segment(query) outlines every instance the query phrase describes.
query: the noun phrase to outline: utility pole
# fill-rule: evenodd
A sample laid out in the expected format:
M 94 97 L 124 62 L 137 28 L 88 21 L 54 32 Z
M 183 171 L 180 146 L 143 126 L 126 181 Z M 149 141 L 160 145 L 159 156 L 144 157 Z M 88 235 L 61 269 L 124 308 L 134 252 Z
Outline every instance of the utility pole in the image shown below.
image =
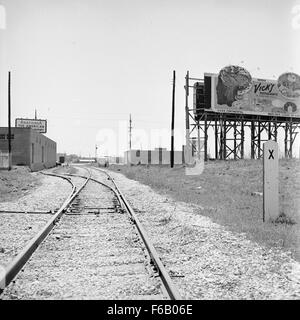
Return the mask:
M 97 151 L 98 147 L 99 146 L 95 145 L 95 160 L 97 163 Z
M 129 126 L 129 150 L 131 150 L 131 145 L 132 131 L 132 122 L 131 115 L 130 113 Z
M 190 135 L 189 131 L 190 127 L 189 122 L 189 110 L 188 105 L 189 87 L 189 71 L 187 71 L 186 77 L 185 92 L 186 90 L 185 99 L 185 106 L 186 124 L 186 139 L 185 158 L 185 163 L 188 164 L 189 164 L 191 160 L 190 151 Z
M 12 164 L 11 146 L 11 73 L 9 70 L 8 77 L 8 158 L 9 156 L 8 162 L 9 160 L 8 170 L 11 170 Z
M 171 129 L 171 151 L 170 160 L 171 168 L 175 167 L 174 166 L 174 127 L 175 109 L 175 82 L 176 78 L 175 69 L 173 72 L 173 84 L 172 101 L 172 112 Z
M 35 121 L 37 118 L 37 110 L 35 108 Z

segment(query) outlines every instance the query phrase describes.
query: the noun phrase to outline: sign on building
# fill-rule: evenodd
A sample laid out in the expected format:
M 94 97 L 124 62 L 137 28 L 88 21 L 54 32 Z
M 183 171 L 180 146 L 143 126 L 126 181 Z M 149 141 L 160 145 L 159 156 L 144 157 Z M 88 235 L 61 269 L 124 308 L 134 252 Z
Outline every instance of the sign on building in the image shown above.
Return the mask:
M 219 74 L 211 74 L 207 73 L 204 75 L 205 109 L 212 111 L 226 113 L 234 113 L 258 115 L 293 117 L 300 117 L 300 75 L 290 72 L 282 74 L 277 80 L 270 80 L 266 79 L 252 78 L 251 74 L 244 68 L 237 66 L 230 65 L 220 70 Z
M 279 182 L 278 163 L 278 143 L 274 141 L 269 140 L 263 144 L 263 221 L 274 221 L 278 217 L 279 213 L 279 192 L 278 186 Z
M 15 122 L 15 126 L 17 127 L 24 128 L 30 128 L 34 130 L 38 131 L 41 133 L 46 133 L 47 131 L 47 122 L 46 120 L 36 119 L 30 119 L 16 118 Z

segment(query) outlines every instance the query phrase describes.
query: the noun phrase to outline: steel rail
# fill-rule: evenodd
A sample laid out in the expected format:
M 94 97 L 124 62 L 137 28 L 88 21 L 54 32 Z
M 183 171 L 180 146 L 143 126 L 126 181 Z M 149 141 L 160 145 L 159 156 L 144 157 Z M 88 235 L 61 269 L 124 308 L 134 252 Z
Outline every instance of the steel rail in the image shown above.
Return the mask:
M 116 189 L 118 194 L 118 199 L 120 198 L 125 206 L 127 212 L 130 214 L 133 221 L 135 223 L 141 237 L 150 255 L 151 260 L 155 265 L 158 271 L 166 290 L 168 293 L 171 300 L 182 300 L 177 288 L 175 286 L 163 264 L 161 261 L 159 256 L 156 250 L 152 244 L 145 230 L 134 211 L 122 193 L 112 177 L 105 171 L 98 168 L 92 168 L 106 174 L 112 182 Z
M 120 196 L 117 191 L 110 186 L 98 180 L 91 177 L 90 176 L 90 180 L 97 183 L 102 185 L 106 187 L 112 191 L 116 196 L 117 197 L 119 202 L 121 206 L 122 207 L 123 207 L 122 204 L 122 200 Z M 84 178 L 84 176 L 76 174 L 66 174 L 64 175 L 77 177 Z
M 74 185 L 70 178 L 65 177 L 64 175 L 58 174 L 47 172 L 39 172 L 42 174 L 55 177 L 59 177 L 66 180 L 70 183 L 71 183 L 72 187 L 72 190 L 70 194 L 67 198 L 69 198 L 76 192 L 76 188 L 75 183 Z
M 63 178 L 67 180 L 71 183 L 73 187 L 71 192 L 60 208 L 50 220 L 46 224 L 33 239 L 31 239 L 18 255 L 15 257 L 5 269 L 6 269 L 3 275 L 0 275 L 0 294 L 3 292 L 4 288 L 8 286 L 9 284 L 15 277 L 29 259 L 34 252 L 54 227 L 57 221 L 62 215 L 74 199 L 86 185 L 89 180 L 91 176 L 91 172 L 87 169 L 86 169 L 89 173 L 89 177 L 85 177 L 86 181 L 82 184 L 78 190 L 76 190 L 76 187 L 70 179 L 62 176 L 51 173 L 42 173 L 44 174 L 58 177 Z

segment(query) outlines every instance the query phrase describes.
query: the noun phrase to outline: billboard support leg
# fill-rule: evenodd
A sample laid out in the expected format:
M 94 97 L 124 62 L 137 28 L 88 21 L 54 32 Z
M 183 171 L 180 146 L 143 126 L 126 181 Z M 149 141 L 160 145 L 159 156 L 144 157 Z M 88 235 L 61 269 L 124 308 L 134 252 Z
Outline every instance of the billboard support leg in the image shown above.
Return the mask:
M 216 159 L 220 158 L 218 156 L 218 122 L 219 121 L 215 120 L 215 159 Z
M 290 125 L 289 130 L 289 136 L 290 140 L 289 143 L 289 158 L 292 159 L 292 153 L 293 137 L 293 124 L 291 120 L 289 124 Z
M 200 136 L 200 121 L 197 121 L 197 156 L 199 160 L 201 157 L 201 151 Z
M 255 140 L 254 142 L 255 138 L 255 125 L 253 120 L 251 120 L 251 159 L 254 159 L 255 157 Z
M 226 141 L 227 143 L 226 138 L 227 125 L 226 116 L 223 123 L 223 131 L 224 129 L 223 136 L 223 159 L 226 160 L 227 154 L 226 150 L 227 146 Z
M 223 119 L 221 115 L 220 120 L 220 129 L 219 127 L 220 131 L 219 146 L 219 159 L 222 160 L 223 158 Z
M 260 159 L 261 155 L 261 123 L 262 122 L 258 121 L 257 139 L 257 159 Z
M 237 158 L 237 129 L 236 122 L 234 119 L 234 125 L 233 123 L 234 129 L 234 160 L 238 159 Z
M 207 142 L 208 138 L 207 129 L 208 129 L 207 124 L 207 114 L 205 114 L 204 121 L 204 161 L 207 161 L 208 160 L 207 147 Z
M 242 119 L 241 124 L 241 159 L 244 159 L 244 122 Z
M 287 145 L 288 139 L 288 122 L 286 122 L 285 125 L 285 137 L 284 141 L 285 149 L 285 158 L 288 158 L 288 149 Z
M 268 122 L 268 140 L 273 140 L 277 142 L 277 119 L 273 119 L 273 120 Z

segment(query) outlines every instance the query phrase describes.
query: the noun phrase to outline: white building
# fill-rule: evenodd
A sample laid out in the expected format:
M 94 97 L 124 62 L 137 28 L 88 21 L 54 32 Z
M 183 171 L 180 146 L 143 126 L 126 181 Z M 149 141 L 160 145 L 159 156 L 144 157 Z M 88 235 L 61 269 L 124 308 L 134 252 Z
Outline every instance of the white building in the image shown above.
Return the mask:
M 171 152 L 165 148 L 155 148 L 155 150 L 131 150 L 125 151 L 124 156 L 124 163 L 127 164 L 133 164 L 135 165 L 140 164 L 163 165 L 165 165 L 170 164 L 170 156 Z M 174 151 L 174 164 L 183 164 L 184 162 L 184 158 L 183 151 Z
M 124 164 L 124 158 L 122 157 L 116 156 L 104 156 L 106 157 L 101 157 L 97 158 L 97 162 L 100 163 L 98 164 L 104 166 L 106 163 L 107 165 L 114 164 Z

